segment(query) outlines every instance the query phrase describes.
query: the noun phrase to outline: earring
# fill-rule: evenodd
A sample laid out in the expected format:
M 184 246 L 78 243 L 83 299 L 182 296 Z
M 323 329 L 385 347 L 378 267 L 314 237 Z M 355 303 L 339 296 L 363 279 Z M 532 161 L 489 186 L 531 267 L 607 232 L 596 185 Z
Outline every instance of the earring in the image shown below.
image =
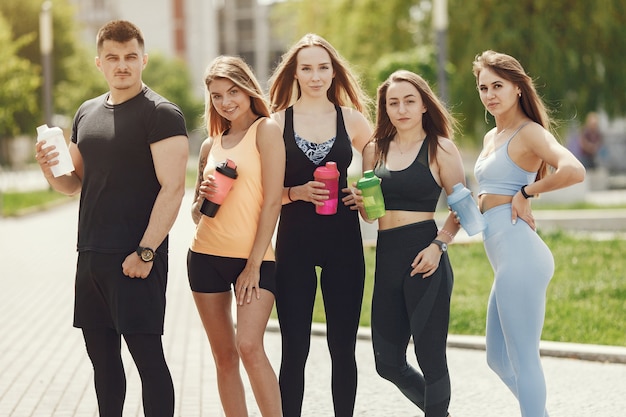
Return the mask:
M 518 94 L 519 99 L 520 98 L 521 98 L 522 95 L 520 91 Z
M 484 119 L 486 124 L 489 124 L 487 113 L 487 111 L 485 108 L 484 115 Z

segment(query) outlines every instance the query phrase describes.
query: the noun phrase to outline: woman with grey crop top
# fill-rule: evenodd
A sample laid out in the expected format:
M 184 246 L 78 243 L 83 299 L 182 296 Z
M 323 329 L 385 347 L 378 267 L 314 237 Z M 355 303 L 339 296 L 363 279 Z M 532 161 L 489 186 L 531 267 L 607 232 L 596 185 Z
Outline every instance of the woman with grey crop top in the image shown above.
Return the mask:
M 547 287 L 554 271 L 554 261 L 549 249 L 537 234 L 529 199 L 539 194 L 563 188 L 584 180 L 585 169 L 575 156 L 559 143 L 549 131 L 550 120 L 530 78 L 516 59 L 508 55 L 491 51 L 486 51 L 476 57 L 473 67 L 480 98 L 487 111 L 494 116 L 496 126 L 485 135 L 481 152 L 475 166 L 475 174 L 479 184 L 479 206 L 485 217 L 487 225 L 483 233 L 485 249 L 495 274 L 488 305 L 486 336 L 487 362 L 518 399 L 522 417 L 548 417 L 546 406 L 546 386 L 540 360 L 539 345 L 544 318 Z M 547 166 L 554 167 L 553 173 L 547 175 Z
M 409 71 L 396 71 L 378 89 L 377 120 L 373 137 L 363 152 L 363 171 L 373 169 L 382 180 L 381 185 L 387 213 L 378 220 L 375 279 L 372 306 L 371 328 L 376 367 L 380 376 L 394 383 L 407 398 L 423 411 L 426 417 L 447 417 L 450 399 L 450 381 L 447 364 L 446 347 L 453 276 L 446 249 L 459 229 L 454 214 L 450 213 L 440 231 L 433 218 L 442 187 L 450 194 L 455 183 L 465 183 L 462 160 L 459 151 L 451 139 L 454 121 L 423 78 Z M 412 336 L 420 371 L 409 365 L 406 358 L 407 345 Z M 357 204 L 364 219 L 369 221 L 362 207 L 362 200 L 357 189 Z
M 355 356 L 356 340 L 362 301 L 365 271 L 360 225 L 354 197 L 347 185 L 347 171 L 352 159 L 352 147 L 360 152 L 371 136 L 371 126 L 363 114 L 367 109 L 368 101 L 347 63 L 325 39 L 309 33 L 286 52 L 270 81 L 270 97 L 274 112 L 273 117 L 282 128 L 287 156 L 281 214 L 277 233 L 276 256 L 277 313 L 281 330 L 282 354 L 279 379 L 284 417 L 301 416 L 305 381 L 305 368 L 310 346 L 311 322 L 318 283 L 317 268 L 321 268 L 320 285 L 326 315 L 327 339 L 332 365 L 332 397 L 335 416 L 353 416 L 357 384 L 357 366 Z M 314 181 L 313 170 L 329 161 L 336 162 L 340 174 L 339 183 L 341 203 L 334 215 L 317 215 L 314 208 L 328 198 L 328 191 L 321 182 Z

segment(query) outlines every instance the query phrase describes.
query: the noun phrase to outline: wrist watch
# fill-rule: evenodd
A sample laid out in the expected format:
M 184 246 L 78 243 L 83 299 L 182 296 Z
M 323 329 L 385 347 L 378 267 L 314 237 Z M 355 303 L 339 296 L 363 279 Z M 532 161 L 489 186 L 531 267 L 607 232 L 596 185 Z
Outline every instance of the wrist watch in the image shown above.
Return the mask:
M 431 242 L 437 245 L 442 253 L 447 252 L 448 246 L 448 244 L 442 241 L 436 239 Z
M 525 199 L 533 198 L 534 196 L 535 195 L 531 195 L 527 194 L 526 190 L 524 189 L 528 186 L 526 185 L 525 185 L 521 187 L 520 191 L 522 195 Z
M 149 262 L 153 261 L 155 254 L 154 250 L 150 248 L 146 247 L 143 247 L 139 246 L 136 251 L 137 254 L 143 262 Z

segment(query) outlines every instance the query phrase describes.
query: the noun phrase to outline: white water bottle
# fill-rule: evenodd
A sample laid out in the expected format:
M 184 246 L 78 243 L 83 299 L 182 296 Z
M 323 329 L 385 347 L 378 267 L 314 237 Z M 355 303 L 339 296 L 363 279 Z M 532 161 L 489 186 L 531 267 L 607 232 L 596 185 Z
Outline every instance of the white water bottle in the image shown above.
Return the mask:
M 480 212 L 476 203 L 472 197 L 470 191 L 461 183 L 453 185 L 453 192 L 447 196 L 447 202 L 452 211 L 456 212 L 460 220 L 461 225 L 465 230 L 469 236 L 482 232 L 486 226 L 484 218 Z
M 44 140 L 46 141 L 46 146 L 54 145 L 59 155 L 57 156 L 58 164 L 50 167 L 55 178 L 70 173 L 75 169 L 70 155 L 69 150 L 62 131 L 59 127 L 54 127 L 50 128 L 45 124 L 37 127 L 37 142 Z

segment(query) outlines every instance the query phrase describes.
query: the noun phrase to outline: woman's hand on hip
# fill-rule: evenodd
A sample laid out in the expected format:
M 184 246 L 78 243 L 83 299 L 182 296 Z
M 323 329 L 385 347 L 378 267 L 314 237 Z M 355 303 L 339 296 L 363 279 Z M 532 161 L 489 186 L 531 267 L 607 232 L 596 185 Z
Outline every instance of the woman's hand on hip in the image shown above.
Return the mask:
M 533 230 L 536 230 L 536 225 L 534 217 L 532 211 L 531 203 L 528 199 L 524 198 L 520 192 L 513 196 L 512 203 L 511 216 L 512 214 L 511 220 L 512 224 L 516 224 L 518 219 L 525 221 Z
M 421 278 L 428 278 L 438 269 L 441 257 L 441 252 L 438 246 L 434 244 L 430 244 L 430 245 L 418 253 L 411 265 L 412 269 L 410 275 L 414 276 L 418 274 L 423 274 Z

